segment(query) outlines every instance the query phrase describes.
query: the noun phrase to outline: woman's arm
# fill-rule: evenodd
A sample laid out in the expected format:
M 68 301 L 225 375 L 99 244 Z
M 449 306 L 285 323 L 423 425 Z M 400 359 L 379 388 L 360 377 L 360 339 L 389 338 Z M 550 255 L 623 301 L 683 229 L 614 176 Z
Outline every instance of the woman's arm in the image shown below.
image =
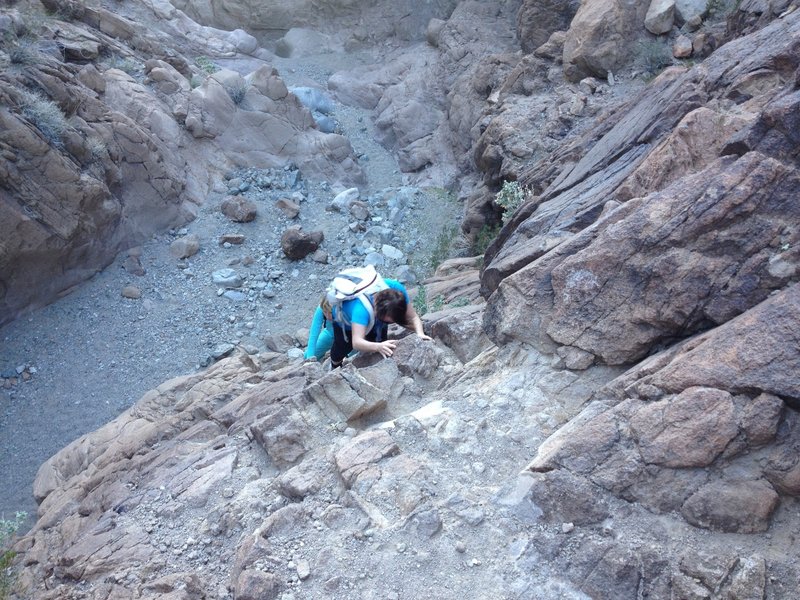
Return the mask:
M 408 301 L 406 311 L 406 317 L 407 329 L 413 330 L 417 335 L 421 339 L 430 341 L 432 338 L 424 333 L 422 322 L 412 303 Z
M 367 333 L 366 326 L 357 323 L 353 323 L 351 332 L 352 338 L 352 344 L 354 349 L 364 352 L 379 352 L 384 358 L 392 356 L 397 343 L 395 340 L 386 340 L 382 342 L 371 342 L 365 339 Z
M 316 351 L 317 341 L 321 331 L 324 316 L 321 308 L 317 306 L 311 325 L 309 335 L 308 346 L 304 355 L 304 359 L 310 359 L 316 355 Z

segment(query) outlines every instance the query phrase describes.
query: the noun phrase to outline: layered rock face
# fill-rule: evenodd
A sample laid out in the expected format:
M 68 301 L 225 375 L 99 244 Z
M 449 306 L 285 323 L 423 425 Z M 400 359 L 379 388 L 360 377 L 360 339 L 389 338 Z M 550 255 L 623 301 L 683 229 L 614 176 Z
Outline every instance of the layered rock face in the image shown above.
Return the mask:
M 796 191 L 800 182 L 797 129 L 800 15 L 794 10 L 747 36 L 729 42 L 693 70 L 667 70 L 641 94 L 572 143 L 526 171 L 521 180 L 539 193 L 508 222 L 487 254 L 481 289 L 487 299 L 484 328 L 496 343 L 518 340 L 561 358 L 567 368 L 581 370 L 595 364 L 636 365 L 602 389 L 575 419 L 539 447 L 526 479 L 530 497 L 550 520 L 602 523 L 615 518 L 614 499 L 623 499 L 657 514 L 678 515 L 692 526 L 718 532 L 752 534 L 775 531 L 797 504 L 796 467 L 798 388 L 794 375 L 798 367 L 797 324 L 799 264 Z M 726 585 L 721 576 L 698 577 L 696 568 L 680 568 L 670 579 L 672 597 L 716 597 L 708 591 Z M 743 580 L 762 581 L 767 577 L 797 576 L 794 568 L 778 558 L 773 564 L 741 558 L 731 566 Z M 781 597 L 782 591 L 764 584 L 757 597 Z
M 530 169 L 523 181 L 543 190 L 535 210 L 525 218 L 511 223 L 490 252 L 482 280 L 485 295 L 491 294 L 486 325 L 496 339 L 515 338 L 575 347 L 611 364 L 630 364 L 657 349 L 658 345 L 725 322 L 797 280 L 796 228 L 792 225 L 798 208 L 792 194 L 798 177 L 789 105 L 797 107 L 794 74 L 799 57 L 793 40 L 797 18 L 787 17 L 752 35 L 729 43 L 698 67 L 687 72 L 667 71 L 635 100 L 546 163 Z M 553 177 L 550 165 L 568 154 L 583 156 Z M 788 43 L 765 49 L 768 40 L 785 39 Z M 776 54 L 789 60 L 774 67 Z M 708 134 L 720 141 L 708 145 Z
M 3 55 L 9 66 L 0 77 L 2 135 L 0 206 L 0 324 L 28 309 L 48 302 L 108 264 L 119 250 L 130 247 L 155 233 L 190 220 L 212 190 L 214 178 L 227 169 L 254 164 L 271 167 L 295 164 L 305 175 L 351 185 L 364 179 L 347 139 L 319 132 L 310 114 L 287 89 L 275 70 L 266 63 L 246 76 L 223 70 L 208 76 L 178 52 L 191 49 L 190 36 L 203 34 L 209 42 L 204 51 L 233 56 L 242 49 L 259 54 L 254 38 L 198 27 L 172 7 L 151 6 L 164 20 L 166 32 L 138 33 L 133 22 L 108 11 L 55 3 L 49 8 L 74 17 L 69 22 L 52 17 L 36 19 L 25 13 L 9 12 L 2 14 Z

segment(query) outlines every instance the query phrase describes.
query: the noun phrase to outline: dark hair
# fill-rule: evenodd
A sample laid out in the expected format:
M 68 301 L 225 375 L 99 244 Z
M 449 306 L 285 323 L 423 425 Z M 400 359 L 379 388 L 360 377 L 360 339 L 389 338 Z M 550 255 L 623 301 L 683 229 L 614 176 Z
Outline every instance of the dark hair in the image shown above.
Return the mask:
M 374 307 L 377 318 L 382 320 L 386 317 L 391 318 L 393 322 L 406 327 L 406 318 L 407 302 L 404 295 L 401 291 L 394 289 L 387 289 L 376 293 L 374 297 Z

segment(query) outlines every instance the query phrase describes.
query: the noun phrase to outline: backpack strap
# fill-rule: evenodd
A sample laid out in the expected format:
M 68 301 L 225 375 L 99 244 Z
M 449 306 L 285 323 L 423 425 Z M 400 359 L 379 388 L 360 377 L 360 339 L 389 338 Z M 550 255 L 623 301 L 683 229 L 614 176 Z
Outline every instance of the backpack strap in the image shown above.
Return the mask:
M 375 325 L 376 319 L 375 311 L 372 296 L 367 295 L 362 293 L 358 297 L 361 302 L 367 311 L 369 316 L 369 321 L 366 330 L 368 334 L 371 331 Z

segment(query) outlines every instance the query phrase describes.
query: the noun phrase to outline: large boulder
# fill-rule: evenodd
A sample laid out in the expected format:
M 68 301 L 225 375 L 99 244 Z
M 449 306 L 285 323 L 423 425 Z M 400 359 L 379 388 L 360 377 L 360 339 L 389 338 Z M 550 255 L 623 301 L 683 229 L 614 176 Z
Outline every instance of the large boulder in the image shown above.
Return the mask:
M 553 32 L 567 30 L 581 3 L 574 0 L 566 3 L 550 0 L 544 2 L 535 0 L 525 0 L 519 10 L 517 18 L 517 34 L 524 52 L 532 52 L 547 42 Z
M 153 233 L 191 218 L 194 211 L 188 205 L 194 198 L 185 192 L 186 182 L 184 158 L 172 154 L 155 131 L 121 113 L 112 111 L 89 89 L 72 81 L 65 67 L 49 58 L 40 64 L 39 81 L 44 93 L 38 96 L 26 91 L 21 83 L 7 79 L 0 81 L 4 109 L 0 110 L 0 145 L 5 150 L 0 156 L 0 172 L 5 185 L 0 192 L 0 235 L 3 250 L 0 261 L 0 323 L 5 323 L 25 309 L 52 301 L 58 293 L 90 276 L 109 263 L 120 250 L 134 245 Z M 106 78 L 106 94 L 112 94 L 116 79 L 127 75 L 112 70 Z M 156 106 L 152 111 L 168 121 L 172 118 Z
M 649 7 L 647 2 L 632 2 L 624 0 L 589 0 L 582 3 L 570 25 L 564 44 L 563 54 L 564 74 L 572 81 L 577 81 L 589 75 L 595 75 L 605 78 L 609 72 L 614 72 L 631 61 L 634 46 L 637 40 L 642 34 L 642 26 Z

